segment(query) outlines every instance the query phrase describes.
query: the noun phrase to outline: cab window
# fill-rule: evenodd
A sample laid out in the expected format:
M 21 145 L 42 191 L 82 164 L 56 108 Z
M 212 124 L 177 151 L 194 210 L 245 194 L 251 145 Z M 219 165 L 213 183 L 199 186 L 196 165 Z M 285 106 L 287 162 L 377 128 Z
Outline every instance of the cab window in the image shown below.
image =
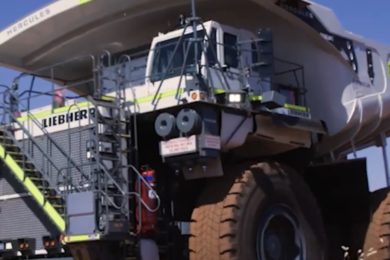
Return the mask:
M 224 33 L 223 39 L 224 43 L 224 59 L 225 63 L 228 67 L 237 68 L 238 68 L 239 63 L 238 59 L 238 55 L 237 44 L 238 40 L 237 36 L 229 33 Z
M 212 28 L 211 33 L 209 37 L 209 41 L 207 51 L 207 61 L 209 66 L 214 66 L 217 62 L 217 30 L 214 28 Z

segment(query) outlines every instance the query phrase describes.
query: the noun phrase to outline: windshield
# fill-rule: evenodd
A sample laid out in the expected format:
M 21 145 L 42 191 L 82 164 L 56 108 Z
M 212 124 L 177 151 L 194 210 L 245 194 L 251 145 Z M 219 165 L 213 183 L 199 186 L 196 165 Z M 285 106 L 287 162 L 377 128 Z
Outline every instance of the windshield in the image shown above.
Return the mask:
M 161 42 L 156 44 L 154 52 L 154 56 L 152 73 L 151 78 L 152 81 L 157 81 L 161 80 L 165 77 L 168 78 L 180 75 L 183 65 L 185 64 L 184 72 L 194 71 L 195 68 L 194 63 L 194 50 L 195 44 L 198 44 L 198 55 L 197 60 L 199 61 L 201 57 L 202 51 L 202 43 L 194 43 L 190 44 L 190 39 L 193 38 L 193 32 L 188 34 L 184 35 L 175 55 L 174 56 L 174 51 L 176 46 L 179 41 L 179 37 Z M 204 39 L 204 31 L 198 31 L 198 37 Z M 172 63 L 168 71 L 169 62 L 173 55 Z

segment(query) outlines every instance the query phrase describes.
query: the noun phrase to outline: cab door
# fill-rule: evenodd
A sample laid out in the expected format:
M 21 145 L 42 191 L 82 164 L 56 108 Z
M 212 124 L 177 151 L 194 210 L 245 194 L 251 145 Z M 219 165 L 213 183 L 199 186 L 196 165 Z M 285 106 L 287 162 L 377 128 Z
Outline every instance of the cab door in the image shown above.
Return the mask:
M 221 36 L 222 42 L 222 52 L 221 58 L 223 70 L 223 75 L 227 85 L 229 85 L 225 86 L 231 90 L 242 90 L 242 74 L 240 69 L 241 65 L 241 58 L 239 54 L 240 30 L 227 26 L 222 26 Z

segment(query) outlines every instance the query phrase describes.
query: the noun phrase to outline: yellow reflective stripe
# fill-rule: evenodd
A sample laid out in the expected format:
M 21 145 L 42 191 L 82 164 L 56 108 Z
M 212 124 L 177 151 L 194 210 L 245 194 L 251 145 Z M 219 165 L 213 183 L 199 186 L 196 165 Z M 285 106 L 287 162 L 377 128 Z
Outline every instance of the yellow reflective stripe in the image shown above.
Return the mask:
M 85 102 L 76 103 L 72 105 L 67 106 L 54 109 L 53 111 L 49 109 L 35 113 L 33 113 L 33 117 L 37 119 L 44 118 L 49 116 L 67 112 L 69 111 L 69 108 L 71 108 L 70 112 L 71 111 L 73 111 L 90 106 L 90 102 L 84 101 Z M 31 116 L 25 115 L 26 116 L 22 116 L 17 119 L 19 122 L 23 122 L 26 121 L 31 118 Z
M 161 92 L 159 95 L 158 93 L 156 100 L 169 97 L 171 97 L 175 96 L 178 91 L 178 94 L 180 94 L 184 93 L 184 89 L 180 88 L 179 90 L 172 90 L 164 92 Z M 141 104 L 149 102 L 152 102 L 155 96 L 156 95 L 149 95 L 151 96 L 140 97 L 142 98 L 137 98 L 134 103 Z
M 115 97 L 111 96 L 103 96 L 102 95 L 101 100 L 108 101 L 114 101 L 115 99 Z
M 52 114 L 56 114 L 61 113 L 68 112 L 69 108 L 72 108 L 71 111 L 81 109 L 79 108 L 84 108 L 90 106 L 90 102 L 86 101 L 82 101 L 84 102 L 75 103 L 71 105 L 58 108 L 54 109 Z M 48 112 L 50 112 L 49 110 Z
M 387 64 L 388 66 L 388 73 L 390 76 L 390 62 L 389 60 Z
M 70 111 L 75 111 L 81 108 L 83 108 L 87 107 L 91 105 L 91 103 L 87 101 L 83 101 L 85 102 L 75 103 L 74 105 L 64 106 L 66 107 L 57 108 L 52 111 L 50 109 L 42 111 L 35 113 L 33 113 L 34 118 L 39 119 L 48 117 L 54 115 Z M 159 99 L 176 96 L 177 90 L 169 90 L 171 91 L 161 92 L 157 97 L 157 99 Z M 153 100 L 155 95 L 151 95 L 143 97 L 136 99 L 135 98 L 135 103 L 140 104 L 154 101 Z M 31 117 L 26 115 L 18 118 L 18 121 L 21 122 L 27 121 Z M 102 98 L 103 100 L 112 101 L 113 98 L 109 96 L 103 96 Z M 180 94 L 184 93 L 184 89 L 179 89 L 178 94 Z M 71 110 L 68 109 L 72 106 Z
M 285 104 L 284 107 L 285 108 L 298 111 L 303 112 L 309 112 L 309 109 L 305 107 L 291 104 Z
M 94 0 L 78 0 L 80 1 L 80 5 L 86 4 Z
M 224 89 L 215 88 L 214 90 L 214 94 L 222 94 L 226 92 Z
M 262 100 L 262 96 L 250 96 L 249 99 L 251 101 L 261 101 Z
M 98 240 L 102 237 L 101 236 L 100 234 L 92 234 L 90 235 L 75 235 L 65 236 L 64 238 L 64 242 L 67 243 L 71 243 L 78 242 L 89 241 Z
M 31 194 L 38 204 L 42 207 L 49 217 L 59 229 L 61 232 L 65 232 L 65 221 L 53 206 L 46 200 L 41 192 L 35 184 L 31 180 L 31 179 L 25 176 L 25 173 L 19 165 L 9 154 L 6 154 L 5 148 L 0 144 L 0 156 L 11 171 L 17 178 L 25 187 Z
M 294 110 L 302 112 L 309 112 L 309 109 L 307 107 L 291 104 L 287 104 L 286 102 L 283 107 L 287 109 Z M 250 96 L 249 99 L 251 101 L 262 101 L 262 96 Z

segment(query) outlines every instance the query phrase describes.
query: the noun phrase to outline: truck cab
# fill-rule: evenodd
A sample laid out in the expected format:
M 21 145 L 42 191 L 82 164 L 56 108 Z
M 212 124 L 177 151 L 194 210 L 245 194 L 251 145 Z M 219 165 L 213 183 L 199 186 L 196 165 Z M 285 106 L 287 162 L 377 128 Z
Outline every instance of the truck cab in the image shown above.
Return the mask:
M 248 31 L 234 28 L 229 26 L 223 25 L 214 21 L 209 21 L 197 27 L 197 35 L 204 44 L 198 41 L 191 45 L 190 42 L 194 40 L 193 28 L 181 29 L 165 34 L 161 34 L 153 39 L 148 61 L 148 67 L 146 77 L 148 83 L 158 85 L 166 72 L 168 80 L 174 78 L 178 81 L 184 60 L 187 61 L 184 68 L 187 71 L 195 70 L 194 59 L 195 61 L 194 53 L 195 45 L 198 45 L 198 59 L 201 71 L 205 78 L 213 82 L 213 87 L 217 89 L 224 88 L 218 80 L 217 69 L 220 66 L 225 71 L 232 89 L 240 90 L 240 86 L 238 81 L 240 72 L 240 67 L 249 66 L 253 63 L 252 56 L 249 50 L 239 54 L 238 49 L 239 42 L 249 41 L 255 38 L 254 34 Z M 178 51 L 173 58 L 170 71 L 166 71 L 170 59 L 175 48 L 179 41 L 181 41 L 178 47 Z M 203 46 L 207 50 L 203 51 Z
M 146 64 L 145 75 L 145 84 L 134 86 L 132 90 L 127 92 L 136 102 L 140 113 L 144 112 L 197 101 L 205 101 L 213 103 L 220 103 L 221 99 L 216 98 L 216 94 L 221 96 L 226 92 L 237 94 L 245 93 L 248 97 L 248 101 L 261 101 L 263 93 L 274 90 L 282 95 L 286 103 L 296 106 L 305 106 L 304 98 L 301 91 L 304 87 L 301 79 L 297 79 L 295 73 L 301 71 L 302 67 L 286 69 L 286 65 L 280 60 L 278 65 L 273 57 L 272 32 L 267 29 L 259 30 L 258 35 L 246 30 L 224 25 L 213 20 L 197 25 L 196 35 L 193 31 L 193 27 L 188 26 L 166 33 L 159 33 L 152 41 Z M 289 113 L 291 109 L 279 108 L 284 113 Z M 309 113 L 301 113 L 300 116 L 309 117 Z M 277 68 L 281 73 L 274 75 Z M 145 100 L 152 101 L 148 104 Z

